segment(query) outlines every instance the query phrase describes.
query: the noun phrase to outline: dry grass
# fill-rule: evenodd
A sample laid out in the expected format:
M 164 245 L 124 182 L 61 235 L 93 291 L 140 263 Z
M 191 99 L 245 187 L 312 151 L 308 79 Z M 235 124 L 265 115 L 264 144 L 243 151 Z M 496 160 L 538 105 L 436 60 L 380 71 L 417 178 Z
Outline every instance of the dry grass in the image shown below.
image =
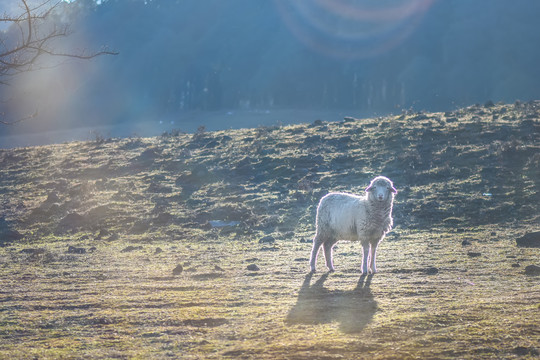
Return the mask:
M 538 104 L 514 106 L 473 107 L 450 114 L 409 115 L 307 126 L 303 125 L 187 135 L 177 134 L 149 139 L 109 140 L 0 151 L 2 217 L 25 237 L 0 249 L 0 358 L 82 358 L 86 359 L 125 358 L 219 358 L 271 359 L 410 358 L 537 358 L 540 346 L 540 284 L 537 277 L 523 274 L 526 265 L 538 264 L 539 248 L 516 248 L 515 238 L 538 228 Z M 391 176 L 399 190 L 395 214 L 396 230 L 379 246 L 379 274 L 363 278 L 359 272 L 361 249 L 357 244 L 339 243 L 335 257 L 337 272 L 307 275 L 315 206 L 318 198 L 328 190 L 361 191 L 374 173 Z M 240 222 L 235 227 L 211 228 L 208 220 Z M 68 252 L 68 246 L 84 248 L 85 254 Z M 275 243 L 258 243 L 266 235 L 274 236 Z M 177 276 L 171 272 L 179 263 L 184 270 Z M 257 264 L 259 271 L 247 270 L 249 264 Z M 445 121 L 456 116 L 460 121 Z

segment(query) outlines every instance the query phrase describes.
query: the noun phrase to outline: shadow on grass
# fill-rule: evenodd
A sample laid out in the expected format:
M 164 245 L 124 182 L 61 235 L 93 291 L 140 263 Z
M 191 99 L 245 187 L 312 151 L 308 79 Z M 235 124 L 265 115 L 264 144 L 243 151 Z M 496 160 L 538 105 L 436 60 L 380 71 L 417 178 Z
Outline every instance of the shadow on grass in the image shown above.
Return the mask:
M 324 287 L 324 283 L 329 274 L 325 273 L 311 287 L 310 285 L 313 274 L 308 274 L 305 279 L 299 292 L 298 298 L 296 303 L 290 311 L 285 322 L 289 325 L 298 324 L 306 324 L 310 325 L 338 322 L 340 326 L 340 330 L 346 333 L 357 333 L 363 330 L 372 319 L 377 309 L 377 303 L 374 299 L 370 287 L 372 276 L 361 275 L 356 287 L 352 290 L 347 291 L 337 290 L 330 290 Z

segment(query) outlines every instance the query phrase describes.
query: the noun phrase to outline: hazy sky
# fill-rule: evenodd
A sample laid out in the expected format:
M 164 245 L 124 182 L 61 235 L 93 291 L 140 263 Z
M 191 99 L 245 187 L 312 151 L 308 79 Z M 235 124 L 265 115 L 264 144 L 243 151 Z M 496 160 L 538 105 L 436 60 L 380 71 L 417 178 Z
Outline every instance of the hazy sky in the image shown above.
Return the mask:
M 15 12 L 19 13 L 20 9 L 20 5 L 18 1 L 14 0 L 0 0 L 0 14 L 4 15 L 5 14 L 12 14 Z

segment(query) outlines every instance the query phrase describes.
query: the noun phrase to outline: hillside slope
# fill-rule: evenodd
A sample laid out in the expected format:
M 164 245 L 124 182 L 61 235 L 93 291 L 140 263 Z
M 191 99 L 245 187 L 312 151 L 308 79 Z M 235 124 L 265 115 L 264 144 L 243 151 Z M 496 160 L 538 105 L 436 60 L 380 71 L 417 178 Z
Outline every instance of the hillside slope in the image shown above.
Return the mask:
M 73 211 L 81 215 L 81 229 L 125 232 L 136 223 L 146 222 L 150 230 L 168 231 L 163 223 L 152 225 L 156 218 L 168 219 L 167 223 L 200 229 L 209 220 L 242 221 L 241 229 L 267 231 L 277 227 L 282 231 L 312 230 L 313 211 L 319 198 L 330 190 L 361 192 L 372 177 L 382 174 L 391 178 L 400 189 L 395 213 L 397 228 L 470 227 L 487 224 L 534 223 L 538 221 L 540 199 L 539 186 L 540 138 L 538 121 L 540 110 L 539 102 L 515 106 L 472 107 L 451 113 L 415 114 L 384 118 L 359 120 L 347 118 L 343 121 L 303 125 L 210 132 L 201 131 L 195 134 L 169 133 L 157 138 L 100 139 L 96 141 L 0 151 L 4 218 L 22 221 L 26 230 L 37 230 L 36 237 L 53 231 L 61 219 Z
M 416 113 L 376 119 L 347 119 L 337 122 L 316 121 L 311 124 L 186 134 L 175 132 L 152 138 L 108 139 L 0 151 L 0 219 L 0 276 L 9 283 L 0 290 L 0 350 L 16 359 L 31 354 L 48 357 L 124 357 L 247 358 L 356 358 L 360 353 L 374 358 L 403 357 L 439 358 L 538 355 L 540 284 L 523 269 L 538 262 L 538 248 L 516 248 L 515 238 L 540 228 L 540 101 L 523 104 L 474 106 L 449 113 Z M 361 193 L 372 177 L 381 174 L 391 178 L 398 190 L 394 215 L 395 229 L 380 246 L 380 274 L 357 280 L 361 250 L 357 244 L 338 244 L 335 274 L 306 276 L 316 205 L 322 195 L 335 190 Z

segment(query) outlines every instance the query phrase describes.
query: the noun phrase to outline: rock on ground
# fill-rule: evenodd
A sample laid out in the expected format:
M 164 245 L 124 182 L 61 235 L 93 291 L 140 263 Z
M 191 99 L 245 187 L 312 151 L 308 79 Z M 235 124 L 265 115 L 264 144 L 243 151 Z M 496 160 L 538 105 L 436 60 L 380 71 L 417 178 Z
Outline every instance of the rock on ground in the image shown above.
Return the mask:
M 535 231 L 537 232 L 528 233 L 521 237 L 517 239 L 516 240 L 517 246 L 522 247 L 539 247 L 540 249 L 540 231 Z

